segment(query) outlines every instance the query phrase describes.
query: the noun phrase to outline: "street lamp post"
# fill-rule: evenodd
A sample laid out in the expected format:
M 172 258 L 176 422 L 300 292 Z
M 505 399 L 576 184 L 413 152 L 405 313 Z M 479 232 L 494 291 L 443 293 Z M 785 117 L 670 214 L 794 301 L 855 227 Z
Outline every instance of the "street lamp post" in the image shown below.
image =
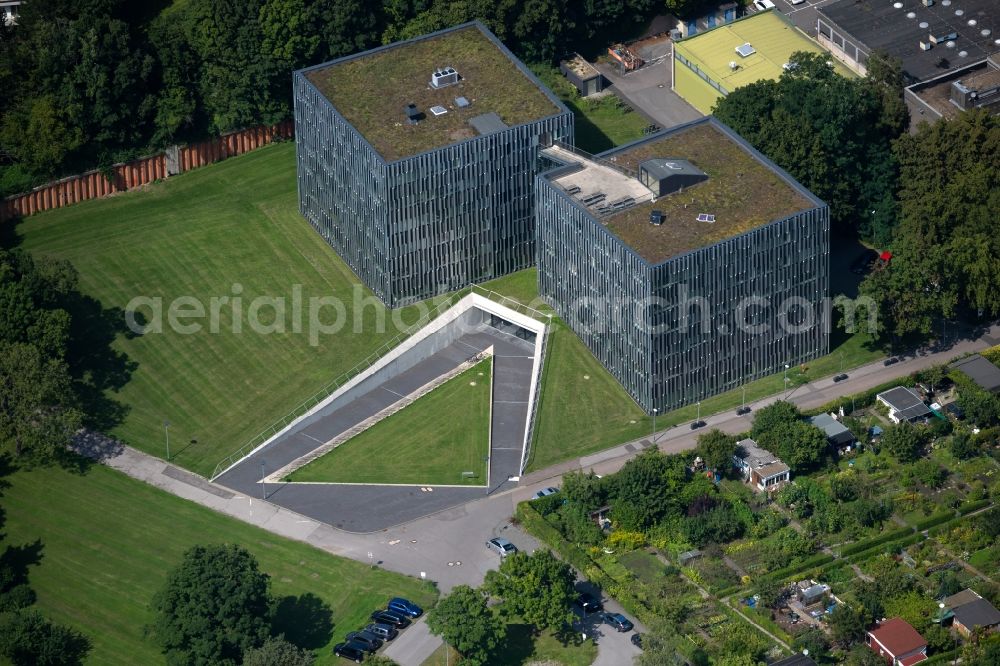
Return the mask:
M 261 477 L 262 499 L 266 501 L 266 486 L 264 481 L 265 477 L 265 461 L 261 459 L 260 467 L 261 465 Z
M 654 444 L 655 443 L 656 435 L 656 418 L 658 410 L 655 408 L 653 408 L 652 413 L 652 433 L 651 437 Z
M 167 419 L 164 422 L 165 435 L 166 447 L 166 458 L 169 463 L 171 457 L 170 455 L 169 436 L 169 429 L 170 423 Z
M 746 413 L 746 388 L 745 384 L 743 384 L 742 389 L 742 403 L 741 412 Z
M 701 423 L 700 414 L 700 400 L 697 404 L 697 415 L 696 422 L 700 424 Z
M 783 377 L 785 392 L 785 398 L 787 401 L 788 393 L 788 380 L 787 373 L 790 366 L 786 363 L 784 366 L 784 373 Z

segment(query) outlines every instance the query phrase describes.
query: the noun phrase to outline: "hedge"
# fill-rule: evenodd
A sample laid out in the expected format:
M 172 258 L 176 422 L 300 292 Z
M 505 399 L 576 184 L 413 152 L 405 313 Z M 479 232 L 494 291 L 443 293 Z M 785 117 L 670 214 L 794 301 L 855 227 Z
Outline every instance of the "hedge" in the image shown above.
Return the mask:
M 983 499 L 979 500 L 966 502 L 959 506 L 958 510 L 959 516 L 964 516 L 970 513 L 989 506 L 991 503 L 991 499 Z
M 921 663 L 925 665 L 940 664 L 950 663 L 959 657 L 959 650 L 954 649 L 948 651 L 935 654 Z
M 908 377 L 896 379 L 882 384 L 863 392 L 838 398 L 817 408 L 803 411 L 805 415 L 810 416 L 824 413 L 837 412 L 841 406 L 848 406 L 852 404 L 852 399 L 855 408 L 862 408 L 867 407 L 875 403 L 877 394 L 915 380 L 915 376 L 912 372 Z
M 935 514 L 921 521 L 917 521 L 915 526 L 918 531 L 923 531 L 948 521 L 955 517 L 955 513 L 952 511 L 948 511 Z
M 789 579 L 807 570 L 825 565 L 834 560 L 834 556 L 824 553 L 817 553 L 797 564 L 782 568 L 769 573 L 766 578 L 776 581 L 781 581 Z
M 841 561 L 851 564 L 857 564 L 873 558 L 887 552 L 887 548 L 874 548 L 863 551 L 842 559 Z M 901 549 L 925 539 L 924 534 L 917 532 L 901 539 L 887 542 L 881 545 L 888 546 L 897 547 Z
M 843 557 L 858 553 L 891 541 L 897 540 L 913 533 L 913 529 L 908 527 L 897 530 L 891 532 L 887 532 L 873 538 L 856 542 L 843 547 L 839 551 L 840 556 Z

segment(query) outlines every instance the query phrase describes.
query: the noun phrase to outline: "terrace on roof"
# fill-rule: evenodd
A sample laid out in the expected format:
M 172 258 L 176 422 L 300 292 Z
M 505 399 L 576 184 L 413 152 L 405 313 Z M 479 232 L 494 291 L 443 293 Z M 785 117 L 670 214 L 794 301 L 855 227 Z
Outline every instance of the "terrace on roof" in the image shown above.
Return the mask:
M 519 61 L 494 38 L 474 24 L 387 46 L 306 69 L 305 76 L 333 105 L 336 109 L 375 149 L 387 161 L 394 161 L 477 136 L 477 130 L 469 121 L 485 114 L 496 114 L 505 126 L 513 126 L 558 114 L 563 111 L 548 92 L 542 89 Z M 437 88 L 430 85 L 433 72 L 450 67 L 458 73 L 458 82 Z M 417 122 L 409 124 L 405 110 L 409 104 L 414 104 L 418 113 Z M 439 106 L 446 112 L 435 114 L 429 110 Z M 469 103 L 463 106 L 457 99 L 461 97 Z
M 628 193 L 636 204 L 615 210 L 598 209 L 601 202 L 589 208 L 612 232 L 652 265 L 677 255 L 719 242 L 816 205 L 775 171 L 757 159 L 742 146 L 712 123 L 700 123 L 689 128 L 644 140 L 598 156 L 604 168 L 594 170 L 589 186 L 591 190 Z M 650 162 L 669 159 L 679 175 L 691 171 L 685 162 L 707 175 L 707 179 L 692 176 L 694 184 L 657 198 L 635 178 L 643 170 L 651 168 Z M 554 178 L 553 182 L 569 192 L 586 180 L 578 173 Z M 588 203 L 588 184 L 572 194 L 584 204 Z M 660 212 L 661 224 L 650 224 L 651 213 Z

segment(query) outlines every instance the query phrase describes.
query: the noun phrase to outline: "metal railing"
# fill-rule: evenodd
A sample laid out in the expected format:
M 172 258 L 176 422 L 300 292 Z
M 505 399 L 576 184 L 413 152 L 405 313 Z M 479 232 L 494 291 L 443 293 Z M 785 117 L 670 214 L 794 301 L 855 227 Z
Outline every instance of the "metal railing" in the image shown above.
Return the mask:
M 325 385 L 282 417 L 260 432 L 216 465 L 210 478 L 214 480 L 240 460 L 318 404 L 349 381 L 366 370 L 404 341 L 435 319 L 437 315 L 451 307 L 465 295 L 465 289 L 451 296 L 416 322 L 386 341 L 364 359 Z
M 604 158 L 599 157 L 579 148 L 555 139 L 552 144 L 561 149 L 565 150 L 581 157 L 587 160 L 607 167 L 617 171 L 631 178 L 638 178 L 638 171 Z
M 537 379 L 537 385 L 528 411 L 524 445 L 522 455 L 521 463 L 519 469 L 519 474 L 523 475 L 530 458 L 530 453 L 533 442 L 534 426 L 537 413 L 537 408 L 542 390 L 543 375 L 548 336 L 551 328 L 551 315 L 550 315 L 541 340 L 541 348 L 539 356 L 539 365 Z

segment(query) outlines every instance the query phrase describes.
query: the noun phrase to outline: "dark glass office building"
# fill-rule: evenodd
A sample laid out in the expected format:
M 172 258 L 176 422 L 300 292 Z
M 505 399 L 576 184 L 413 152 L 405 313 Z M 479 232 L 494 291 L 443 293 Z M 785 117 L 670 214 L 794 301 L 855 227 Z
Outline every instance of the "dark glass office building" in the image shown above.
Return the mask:
M 596 356 L 648 413 L 679 407 L 828 353 L 829 207 L 721 123 L 710 116 L 589 158 L 555 147 L 545 152 L 564 165 L 539 176 L 536 191 L 539 285 L 541 295 L 550 302 Z
M 573 115 L 481 24 L 474 22 L 298 71 L 294 77 L 294 91 L 300 211 L 358 275 L 391 308 L 529 267 L 535 263 L 534 192 L 536 175 L 548 164 L 539 150 L 555 141 L 573 144 Z

